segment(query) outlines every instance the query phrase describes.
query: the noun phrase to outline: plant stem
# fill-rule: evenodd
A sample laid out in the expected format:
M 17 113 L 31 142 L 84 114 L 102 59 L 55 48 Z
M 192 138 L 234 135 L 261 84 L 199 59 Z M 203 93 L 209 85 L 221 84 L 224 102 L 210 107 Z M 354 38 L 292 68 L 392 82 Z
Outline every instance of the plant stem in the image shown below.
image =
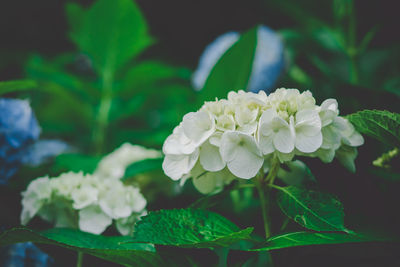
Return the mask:
M 77 262 L 76 267 L 82 267 L 83 259 L 83 257 L 84 253 L 80 251 L 81 252 L 78 252 Z
M 262 214 L 264 225 L 265 236 L 266 240 L 270 237 L 271 233 L 270 226 L 270 219 L 269 215 L 270 205 L 270 186 L 266 187 L 266 184 L 272 185 L 275 179 L 279 169 L 280 163 L 278 159 L 275 156 L 272 161 L 272 165 L 265 180 L 263 175 L 257 175 L 255 182 L 258 192 L 260 200 L 261 206 Z
M 93 143 L 95 147 L 96 154 L 101 154 L 103 151 L 105 138 L 109 120 L 109 114 L 111 109 L 112 99 L 112 91 L 113 75 L 107 71 L 102 74 L 102 90 L 100 102 L 99 107 L 96 118 L 96 124 L 93 131 Z
M 265 235 L 266 240 L 270 237 L 271 231 L 270 233 L 269 216 L 269 202 L 265 193 L 266 193 L 264 190 L 264 184 L 262 180 L 262 176 L 258 176 L 260 177 L 257 177 L 256 185 L 258 192 L 260 200 L 261 206 L 262 215 L 263 219 Z

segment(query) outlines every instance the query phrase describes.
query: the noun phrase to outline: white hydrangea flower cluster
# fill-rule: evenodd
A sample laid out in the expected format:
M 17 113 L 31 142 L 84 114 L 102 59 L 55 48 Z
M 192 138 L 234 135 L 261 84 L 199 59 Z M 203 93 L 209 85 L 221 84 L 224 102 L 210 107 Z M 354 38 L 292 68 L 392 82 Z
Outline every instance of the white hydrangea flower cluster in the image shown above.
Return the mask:
M 292 160 L 295 155 L 318 157 L 324 162 L 331 162 L 335 156 L 351 170 L 355 171 L 354 160 L 357 154 L 356 147 L 362 145 L 364 141 L 362 137 L 348 120 L 339 116 L 338 104 L 335 99 L 327 99 L 319 107 L 309 90 L 301 93 L 296 89 L 289 89 L 281 88 L 267 96 L 263 90 L 256 94 L 242 91 L 229 93 L 228 98 L 205 103 L 197 112 L 192 112 L 185 115 L 182 122 L 174 129 L 172 134 L 167 138 L 163 146 L 164 157 L 163 168 L 165 174 L 175 180 L 193 177 L 195 186 L 203 193 L 211 192 L 236 178 L 249 179 L 255 177 L 263 166 L 266 171 L 275 155 L 282 163 Z
M 132 185 L 125 185 L 120 179 L 124 175 L 126 167 L 135 162 L 149 158 L 161 157 L 161 152 L 126 143 L 115 151 L 106 156 L 100 161 L 94 174 L 87 174 L 70 172 L 64 173 L 55 178 L 41 177 L 31 182 L 26 191 L 22 193 L 22 205 L 21 222 L 24 226 L 36 215 L 47 221 L 54 223 L 56 227 L 80 228 L 80 230 L 100 235 L 114 220 L 117 230 L 123 235 L 131 234 L 135 223 L 140 217 L 146 213 L 145 209 L 147 202 L 138 188 Z
M 138 188 L 124 185 L 119 179 L 104 179 L 98 176 L 88 174 L 70 172 L 62 174 L 57 178 L 42 177 L 35 180 L 30 183 L 26 191 L 22 193 L 23 197 L 22 202 L 23 209 L 21 215 L 21 223 L 25 226 L 36 214 L 45 220 L 55 224 L 55 227 L 60 227 L 79 228 L 80 230 L 96 234 L 100 234 L 115 220 L 116 226 L 119 232 L 124 235 L 130 234 L 134 223 L 145 211 L 146 201 L 141 194 Z

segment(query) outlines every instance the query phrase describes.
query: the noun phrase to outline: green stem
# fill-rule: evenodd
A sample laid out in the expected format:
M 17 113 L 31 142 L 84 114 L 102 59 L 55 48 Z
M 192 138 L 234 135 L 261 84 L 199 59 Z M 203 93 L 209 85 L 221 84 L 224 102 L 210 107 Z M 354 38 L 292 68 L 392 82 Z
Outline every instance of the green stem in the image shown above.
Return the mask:
M 266 193 L 264 190 L 264 184 L 262 180 L 262 176 L 258 176 L 260 177 L 257 177 L 256 185 L 258 192 L 260 200 L 261 206 L 262 215 L 263 219 L 265 235 L 266 240 L 270 237 L 271 233 L 270 231 L 269 218 L 269 202 L 265 193 Z
M 359 75 L 357 63 L 358 53 L 357 47 L 356 32 L 356 17 L 354 5 L 353 1 L 350 7 L 349 6 L 350 9 L 348 13 L 348 22 L 349 20 L 348 30 L 347 53 L 350 59 L 350 82 L 353 84 L 357 84 L 359 80 Z
M 255 182 L 258 192 L 260 200 L 263 220 L 264 225 L 265 237 L 267 240 L 271 236 L 269 212 L 270 208 L 269 203 L 270 205 L 270 187 L 273 183 L 277 175 L 280 165 L 279 160 L 275 157 L 273 158 L 271 167 L 266 178 L 264 180 L 264 175 L 258 175 L 255 180 Z M 265 186 L 267 183 L 269 186 Z
M 101 154 L 103 151 L 106 134 L 107 129 L 109 121 L 109 114 L 111 109 L 112 99 L 112 93 L 113 75 L 107 71 L 102 74 L 102 90 L 100 102 L 99 107 L 96 118 L 96 124 L 93 131 L 93 143 L 95 147 L 96 154 Z
M 81 252 L 78 252 L 77 262 L 76 267 L 82 267 L 83 259 L 83 257 L 84 253 L 80 251 Z

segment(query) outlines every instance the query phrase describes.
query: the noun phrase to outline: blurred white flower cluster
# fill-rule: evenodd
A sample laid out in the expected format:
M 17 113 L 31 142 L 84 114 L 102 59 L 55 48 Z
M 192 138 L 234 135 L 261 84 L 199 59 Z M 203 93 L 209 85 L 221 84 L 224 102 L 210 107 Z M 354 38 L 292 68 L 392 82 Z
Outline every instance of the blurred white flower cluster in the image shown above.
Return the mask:
M 126 167 L 135 162 L 149 158 L 156 158 L 162 156 L 159 151 L 128 144 L 124 144 L 115 151 L 106 156 L 100 161 L 94 174 L 87 174 L 70 172 L 64 173 L 55 178 L 41 177 L 31 182 L 26 191 L 22 193 L 22 205 L 21 222 L 24 226 L 36 215 L 47 221 L 54 223 L 56 227 L 78 228 L 83 231 L 98 234 L 102 233 L 114 220 L 117 230 L 124 236 L 132 233 L 134 224 L 140 216 L 146 213 L 146 200 L 140 192 L 139 188 L 132 185 L 125 185 L 120 179 L 124 175 Z
M 163 164 L 163 170 L 171 179 L 184 181 L 189 177 L 193 177 L 193 183 L 200 192 L 207 193 L 215 191 L 236 177 L 246 179 L 254 178 L 261 168 L 266 172 L 270 166 L 272 159 L 276 157 L 281 163 L 291 161 L 297 155 L 303 156 L 318 157 L 324 162 L 331 162 L 335 156 L 351 171 L 355 171 L 354 160 L 357 154 L 356 147 L 362 145 L 364 141 L 362 137 L 348 120 L 339 116 L 338 104 L 335 99 L 327 99 L 319 107 L 309 90 L 301 93 L 296 89 L 287 89 L 281 88 L 267 96 L 262 90 L 258 94 L 242 91 L 229 93 L 228 98 L 205 103 L 199 111 L 186 114 L 181 122 L 166 140 L 163 147 L 165 158 Z

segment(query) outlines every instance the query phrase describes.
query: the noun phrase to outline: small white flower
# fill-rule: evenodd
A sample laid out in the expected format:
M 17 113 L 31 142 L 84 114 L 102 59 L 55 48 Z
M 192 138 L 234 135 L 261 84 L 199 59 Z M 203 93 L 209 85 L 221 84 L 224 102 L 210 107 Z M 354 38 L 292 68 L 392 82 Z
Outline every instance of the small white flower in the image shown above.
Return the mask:
M 112 218 L 103 212 L 101 208 L 99 206 L 95 205 L 91 205 L 79 211 L 79 228 L 83 231 L 95 234 L 100 234 L 105 231 L 105 230 L 112 222 Z
M 258 172 L 262 166 L 264 161 L 261 152 L 252 136 L 239 132 L 225 132 L 222 137 L 220 151 L 222 158 L 227 164 L 228 169 L 236 176 L 240 178 L 247 179 L 253 178 Z
M 213 172 L 222 170 L 226 165 L 225 161 L 222 158 L 219 152 L 219 147 L 214 145 L 207 141 L 201 146 L 200 151 L 200 162 L 202 166 L 205 170 Z
M 262 152 L 265 155 L 269 154 L 275 151 L 275 149 L 283 153 L 288 153 L 292 152 L 295 146 L 295 131 L 293 123 L 293 116 L 290 123 L 280 117 L 276 111 L 276 110 L 271 108 L 263 112 L 260 118 L 259 123 L 259 145 Z
M 320 118 L 316 110 L 301 110 L 296 113 L 295 126 L 296 139 L 295 144 L 296 148 L 301 152 L 306 153 L 311 153 L 316 151 L 320 147 L 322 143 L 321 122 Z
M 182 155 L 166 154 L 162 166 L 164 171 L 166 175 L 170 177 L 174 180 L 178 180 L 179 179 L 184 175 L 189 173 L 190 171 L 194 166 L 199 157 L 199 149 L 196 149 L 193 153 L 189 155 L 183 154 Z
M 92 204 L 97 202 L 98 198 L 98 193 L 99 193 L 98 189 L 92 186 L 88 185 L 84 185 L 72 191 L 71 197 L 73 202 L 73 208 L 78 210 L 86 207 Z
M 192 112 L 187 114 L 183 117 L 182 126 L 184 134 L 198 146 L 199 146 L 203 143 L 214 133 L 215 129 L 215 121 L 213 117 L 209 113 L 205 111 L 199 111 L 197 112 Z
M 26 225 L 30 219 L 34 217 L 42 207 L 49 199 L 51 195 L 51 188 L 49 182 L 49 177 L 43 177 L 35 180 L 30 183 L 26 191 L 22 193 L 23 198 L 22 201 L 22 206 L 23 208 L 21 214 L 21 224 Z
M 196 150 L 197 146 L 194 142 L 185 135 L 183 131 L 182 122 L 179 126 L 175 127 L 172 134 L 168 137 L 167 138 L 163 145 L 163 153 L 166 154 L 171 154 L 175 155 L 186 154 L 188 155 L 193 153 Z

